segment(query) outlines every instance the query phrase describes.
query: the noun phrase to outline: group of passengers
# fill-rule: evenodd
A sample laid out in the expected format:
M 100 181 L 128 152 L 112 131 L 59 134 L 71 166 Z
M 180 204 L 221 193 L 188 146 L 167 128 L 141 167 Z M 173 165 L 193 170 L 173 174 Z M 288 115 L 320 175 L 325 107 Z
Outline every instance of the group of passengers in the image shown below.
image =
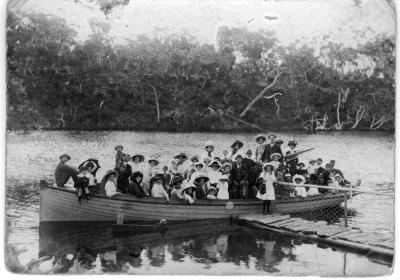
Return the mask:
M 318 195 L 328 190 L 304 186 L 304 184 L 339 187 L 347 183 L 344 179 L 341 171 L 335 168 L 334 159 L 324 166 L 322 159 L 310 159 L 307 165 L 299 161 L 296 140 L 288 140 L 286 153 L 282 152 L 283 141 L 278 138 L 272 133 L 267 136 L 258 134 L 255 138 L 256 146 L 254 156 L 250 148 L 243 155 L 242 150 L 244 143 L 238 140 L 234 141 L 230 151 L 224 150 L 220 157 L 215 152 L 215 145 L 209 140 L 205 145 L 202 154 L 189 157 L 184 153 L 177 154 L 168 166 L 161 167 L 158 158 L 151 157 L 146 161 L 145 156 L 141 154 L 130 155 L 124 152 L 124 148 L 119 145 L 115 148 L 116 152 L 114 170 L 107 171 L 97 189 L 95 180 L 96 172 L 100 167 L 97 160 L 90 159 L 81 164 L 78 171 L 65 163 L 71 158 L 66 154 L 60 156 L 60 162 L 56 169 L 56 183 L 60 188 L 71 177 L 77 190 L 77 194 L 80 202 L 82 197 L 89 199 L 89 194 L 99 191 L 109 197 L 119 194 L 133 195 L 137 197 L 143 197 L 147 196 L 163 198 L 167 201 L 174 199 L 184 200 L 191 204 L 197 199 L 235 199 L 258 198 L 264 200 L 264 211 L 271 212 L 270 201 L 277 198 L 304 197 Z M 296 185 L 283 185 L 276 182 L 296 183 Z

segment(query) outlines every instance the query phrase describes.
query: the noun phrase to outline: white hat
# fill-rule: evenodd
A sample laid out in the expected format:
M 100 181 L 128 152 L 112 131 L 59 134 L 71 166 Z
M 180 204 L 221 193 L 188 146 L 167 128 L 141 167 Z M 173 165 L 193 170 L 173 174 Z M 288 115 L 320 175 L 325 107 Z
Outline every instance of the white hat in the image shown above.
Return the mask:
M 263 164 L 263 169 L 264 171 L 267 166 L 271 166 L 273 171 L 275 168 L 275 166 L 270 162 L 268 162 L 266 163 Z
M 270 159 L 272 160 L 274 158 L 272 157 L 279 156 L 278 160 L 283 156 L 279 153 L 274 153 L 270 155 Z
M 194 164 L 194 167 L 197 167 L 201 165 L 203 167 L 204 167 L 204 163 L 202 162 L 198 162 Z
M 263 138 L 265 142 L 267 140 L 267 136 L 266 136 L 263 134 L 259 134 L 254 137 L 255 141 L 258 141 L 258 139 Z
M 194 188 L 195 189 L 196 187 L 193 183 L 189 182 L 185 182 L 181 187 L 181 192 L 190 188 Z
M 229 178 L 227 174 L 222 174 L 219 179 L 220 181 L 223 180 L 229 181 Z
M 213 161 L 208 165 L 209 167 L 215 165 L 217 165 L 219 169 L 221 167 L 221 163 L 219 161 L 215 160 Z
M 301 180 L 300 184 L 304 184 L 306 180 L 305 179 L 302 175 L 296 174 L 297 175 L 293 176 L 292 181 L 294 183 L 296 183 L 296 179 L 300 179 Z

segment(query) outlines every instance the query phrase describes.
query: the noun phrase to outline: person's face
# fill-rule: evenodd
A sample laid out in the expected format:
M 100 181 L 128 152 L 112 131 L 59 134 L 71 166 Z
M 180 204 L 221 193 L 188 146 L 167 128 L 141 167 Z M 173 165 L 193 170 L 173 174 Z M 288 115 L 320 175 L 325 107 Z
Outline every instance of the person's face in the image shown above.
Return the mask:
M 330 164 L 330 165 L 333 169 L 335 165 L 335 161 L 331 161 Z
M 295 179 L 296 184 L 300 184 L 301 183 L 301 179 Z
M 172 167 L 176 168 L 177 166 L 177 162 L 176 161 L 172 161 L 171 163 Z
M 228 150 L 223 150 L 223 155 L 226 156 L 228 155 Z
M 332 170 L 332 166 L 330 165 L 326 165 L 326 170 L 331 171 Z
M 89 173 L 88 170 L 82 170 L 82 174 L 85 175 Z
M 134 157 L 134 161 L 135 163 L 139 163 L 140 161 L 140 157 Z
M 204 184 L 205 180 L 202 178 L 198 180 L 200 181 L 199 182 L 201 185 Z
M 189 188 L 188 190 L 187 188 L 187 193 L 190 195 L 192 195 L 193 191 L 193 188 Z
M 93 170 L 93 167 L 88 167 L 88 171 L 90 174 Z
M 321 159 L 320 161 L 319 159 L 317 162 L 318 165 L 321 165 L 322 163 Z
M 270 141 L 271 143 L 275 143 L 276 139 L 276 137 L 272 135 L 271 137 L 270 135 Z
M 236 160 L 237 164 L 242 164 L 243 159 L 241 158 L 243 157 L 237 157 Z
M 109 175 L 108 181 L 109 180 L 110 181 L 114 181 L 115 177 L 113 174 Z
M 155 162 L 156 161 L 150 161 L 150 166 L 153 167 L 156 165 Z
M 248 158 L 251 158 L 252 154 L 252 152 L 250 151 L 248 152 L 246 153 L 248 154 L 246 154 Z
M 142 177 L 138 176 L 135 178 L 135 180 L 138 184 L 139 183 L 142 181 Z
M 168 167 L 166 166 L 164 166 L 163 169 L 164 172 L 167 172 L 168 171 Z
M 211 161 L 207 159 L 203 161 L 205 162 L 204 163 L 207 165 L 211 162 Z
M 257 141 L 258 144 L 262 144 L 266 141 L 262 138 L 258 138 Z
M 303 169 L 304 167 L 304 165 L 302 163 L 300 166 L 299 164 L 299 169 Z
M 289 148 L 292 150 L 294 150 L 295 146 L 293 145 L 289 145 Z
M 216 171 L 218 170 L 218 166 L 214 165 L 213 164 L 212 168 L 215 172 Z
M 240 149 L 240 145 L 238 144 L 237 144 L 233 146 L 234 151 L 235 150 L 239 150 Z
M 117 150 L 119 152 L 123 150 L 123 148 L 121 147 L 117 147 L 116 151 Z
M 181 164 L 184 160 L 184 157 L 180 156 L 178 159 Z
M 211 146 L 207 146 L 206 149 L 207 152 L 212 152 L 214 148 Z
M 338 182 L 340 182 L 340 178 L 339 177 L 335 177 L 335 180 Z
M 268 165 L 267 167 L 266 165 L 266 171 L 269 173 L 273 172 L 272 171 L 272 167 Z
M 230 173 L 231 171 L 231 170 L 230 166 L 226 166 L 225 169 L 225 173 Z
M 63 163 L 66 163 L 68 161 L 68 157 L 61 157 L 60 161 Z
M 197 165 L 196 168 L 196 169 L 199 173 L 201 171 L 203 167 L 201 165 Z
M 284 178 L 286 182 L 290 182 L 292 179 L 292 177 L 290 176 L 285 176 Z
M 162 184 L 163 182 L 163 180 L 161 179 L 157 179 L 156 182 L 158 184 Z
M 182 183 L 180 182 L 179 182 L 175 184 L 176 189 L 181 189 L 181 187 Z
M 274 156 L 273 159 L 274 161 L 278 161 L 279 160 L 279 156 Z
M 196 158 L 193 158 L 192 161 L 192 163 L 196 163 L 200 161 Z

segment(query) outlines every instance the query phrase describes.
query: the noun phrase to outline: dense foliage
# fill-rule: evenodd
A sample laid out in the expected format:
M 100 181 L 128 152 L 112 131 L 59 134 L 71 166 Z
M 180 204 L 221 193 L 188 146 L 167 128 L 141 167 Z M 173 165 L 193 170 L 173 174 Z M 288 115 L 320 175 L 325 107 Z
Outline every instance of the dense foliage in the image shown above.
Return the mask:
M 319 129 L 393 129 L 395 105 L 395 38 L 382 33 L 358 48 L 348 48 L 329 40 L 329 35 L 323 45 L 317 49 L 296 44 L 284 46 L 277 41 L 273 33 L 262 31 L 254 32 L 244 29 L 223 27 L 218 30 L 216 46 L 200 43 L 187 34 L 170 34 L 162 38 L 137 37 L 122 45 L 115 45 L 108 33 L 110 27 L 106 22 L 91 20 L 92 34 L 84 43 L 76 40 L 76 33 L 63 19 L 43 14 L 33 14 L 17 15 L 10 12 L 7 19 L 8 67 L 7 73 L 8 129 L 34 129 L 40 127 L 47 129 L 145 129 L 168 130 L 229 130 L 250 128 L 230 117 L 234 116 L 267 129 L 301 129 L 316 121 Z

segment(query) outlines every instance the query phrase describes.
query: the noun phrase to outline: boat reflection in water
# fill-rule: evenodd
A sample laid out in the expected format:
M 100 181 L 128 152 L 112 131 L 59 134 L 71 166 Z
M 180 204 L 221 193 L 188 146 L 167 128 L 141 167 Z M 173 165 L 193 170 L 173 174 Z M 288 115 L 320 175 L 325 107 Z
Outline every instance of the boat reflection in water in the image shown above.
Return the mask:
M 163 227 L 154 227 L 130 230 L 123 232 L 111 224 L 97 223 L 67 223 L 41 222 L 40 227 L 40 248 L 39 257 L 47 256 L 51 258 L 42 267 L 47 268 L 38 271 L 43 273 L 120 273 L 143 274 L 223 274 L 227 275 L 248 274 L 307 275 L 328 275 L 332 276 L 347 275 L 378 275 L 387 274 L 390 270 L 390 263 L 378 263 L 359 255 L 329 248 L 321 248 L 315 244 L 293 239 L 271 232 L 260 231 L 231 224 L 226 220 L 214 220 L 179 223 L 168 226 L 168 230 Z M 349 267 L 346 263 L 346 258 L 358 260 L 353 263 L 355 267 Z

